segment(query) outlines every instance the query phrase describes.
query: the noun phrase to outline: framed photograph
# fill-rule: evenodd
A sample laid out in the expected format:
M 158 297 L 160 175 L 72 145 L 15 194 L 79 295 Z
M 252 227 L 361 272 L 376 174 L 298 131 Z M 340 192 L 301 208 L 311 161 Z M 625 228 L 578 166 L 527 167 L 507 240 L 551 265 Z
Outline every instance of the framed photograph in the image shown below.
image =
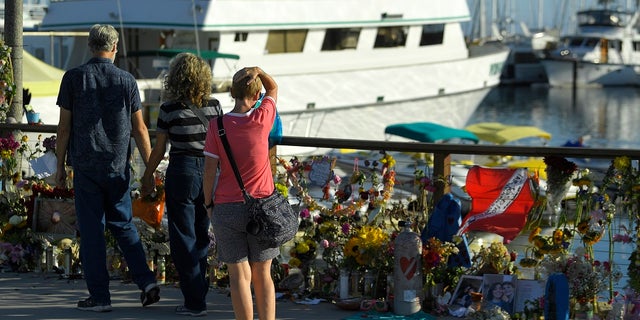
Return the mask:
M 518 279 L 516 287 L 516 302 L 514 308 L 514 312 L 523 312 L 525 307 L 525 302 L 528 300 L 532 301 L 544 296 L 545 295 L 546 281 L 544 280 L 528 280 Z
M 516 291 L 517 278 L 513 275 L 489 274 L 485 274 L 483 277 L 483 301 L 489 302 L 501 308 L 513 316 L 514 310 Z
M 37 197 L 34 204 L 33 223 L 33 229 L 34 233 L 41 234 L 54 241 L 65 238 L 76 238 L 76 220 L 75 208 L 73 199 L 56 199 Z
M 466 308 L 470 306 L 472 302 L 471 299 L 471 292 L 482 292 L 482 288 L 483 278 L 482 276 L 462 275 L 450 300 L 449 305 L 456 308 Z

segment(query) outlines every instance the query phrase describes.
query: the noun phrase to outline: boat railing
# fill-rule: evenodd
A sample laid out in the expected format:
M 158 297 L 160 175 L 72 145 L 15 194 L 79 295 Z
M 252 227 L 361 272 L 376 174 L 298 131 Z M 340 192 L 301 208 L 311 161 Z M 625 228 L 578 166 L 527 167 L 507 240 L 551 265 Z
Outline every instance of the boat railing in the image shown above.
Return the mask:
M 394 151 L 433 154 L 433 177 L 447 177 L 451 175 L 452 155 L 481 155 L 488 156 L 492 155 L 537 157 L 556 156 L 577 159 L 613 159 L 617 157 L 626 156 L 633 160 L 640 160 L 640 149 L 602 148 L 580 147 L 518 146 L 471 144 L 429 143 L 347 139 L 299 137 L 293 136 L 283 136 L 280 145 L 296 147 L 307 147 L 323 149 L 349 149 L 375 151 Z M 0 131 L 5 137 L 7 132 L 19 131 L 23 133 L 41 133 L 56 134 L 57 125 L 35 125 L 0 123 Z M 449 185 L 443 182 L 439 182 L 438 191 L 434 194 L 435 200 L 449 192 Z M 155 130 L 150 130 L 151 137 L 155 136 Z

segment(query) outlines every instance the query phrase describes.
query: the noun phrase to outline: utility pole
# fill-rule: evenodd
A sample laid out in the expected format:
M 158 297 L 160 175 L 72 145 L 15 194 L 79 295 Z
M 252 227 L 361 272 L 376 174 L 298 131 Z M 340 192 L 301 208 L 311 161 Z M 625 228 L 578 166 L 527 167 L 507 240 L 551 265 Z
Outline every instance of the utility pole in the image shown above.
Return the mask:
M 5 0 L 5 7 L 4 38 L 5 44 L 11 48 L 11 61 L 13 68 L 13 75 L 16 91 L 12 101 L 7 117 L 13 117 L 17 123 L 22 122 L 23 112 L 23 24 L 23 0 Z

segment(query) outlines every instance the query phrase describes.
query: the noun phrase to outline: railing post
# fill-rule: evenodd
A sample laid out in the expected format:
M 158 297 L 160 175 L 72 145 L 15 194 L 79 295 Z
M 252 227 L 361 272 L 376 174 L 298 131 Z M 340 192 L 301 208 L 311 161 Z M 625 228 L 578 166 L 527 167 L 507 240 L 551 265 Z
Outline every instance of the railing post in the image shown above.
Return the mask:
M 436 190 L 434 194 L 434 203 L 437 203 L 441 199 L 443 195 L 450 192 L 450 185 L 449 181 L 451 176 L 451 154 L 447 153 L 434 153 L 434 177 Z
M 277 158 L 277 145 L 275 145 L 269 149 L 269 157 L 272 175 L 275 177 L 275 176 L 277 172 L 277 167 L 278 163 Z

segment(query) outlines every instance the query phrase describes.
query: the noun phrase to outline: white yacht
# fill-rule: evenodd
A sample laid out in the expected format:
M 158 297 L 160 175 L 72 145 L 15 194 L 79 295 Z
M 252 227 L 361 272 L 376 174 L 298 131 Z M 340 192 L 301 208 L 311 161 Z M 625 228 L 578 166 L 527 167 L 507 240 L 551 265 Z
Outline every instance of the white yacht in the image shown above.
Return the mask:
M 542 61 L 546 71 L 550 86 L 619 86 L 640 85 L 640 46 L 640 35 L 638 28 L 639 11 L 627 11 L 607 9 L 595 9 L 581 11 L 577 13 L 578 28 L 575 34 L 563 36 L 558 47 L 548 53 Z
M 490 88 L 499 84 L 502 68 L 509 50 L 499 45 L 468 46 L 460 23 L 471 20 L 466 0 L 311 0 L 297 1 L 275 0 L 138 0 L 134 1 L 108 0 L 51 1 L 40 29 L 44 31 L 86 31 L 94 23 L 111 24 L 120 30 L 122 38 L 116 63 L 132 72 L 139 79 L 148 103 L 158 102 L 156 91 L 160 86 L 160 80 L 170 58 L 180 51 L 192 51 L 211 61 L 218 96 L 224 107 L 232 102 L 227 90 L 232 76 L 240 67 L 259 65 L 279 82 L 279 109 L 282 113 L 324 110 L 400 102 L 466 93 Z M 85 41 L 78 41 L 70 51 L 72 62 L 65 69 L 84 62 L 90 57 Z

